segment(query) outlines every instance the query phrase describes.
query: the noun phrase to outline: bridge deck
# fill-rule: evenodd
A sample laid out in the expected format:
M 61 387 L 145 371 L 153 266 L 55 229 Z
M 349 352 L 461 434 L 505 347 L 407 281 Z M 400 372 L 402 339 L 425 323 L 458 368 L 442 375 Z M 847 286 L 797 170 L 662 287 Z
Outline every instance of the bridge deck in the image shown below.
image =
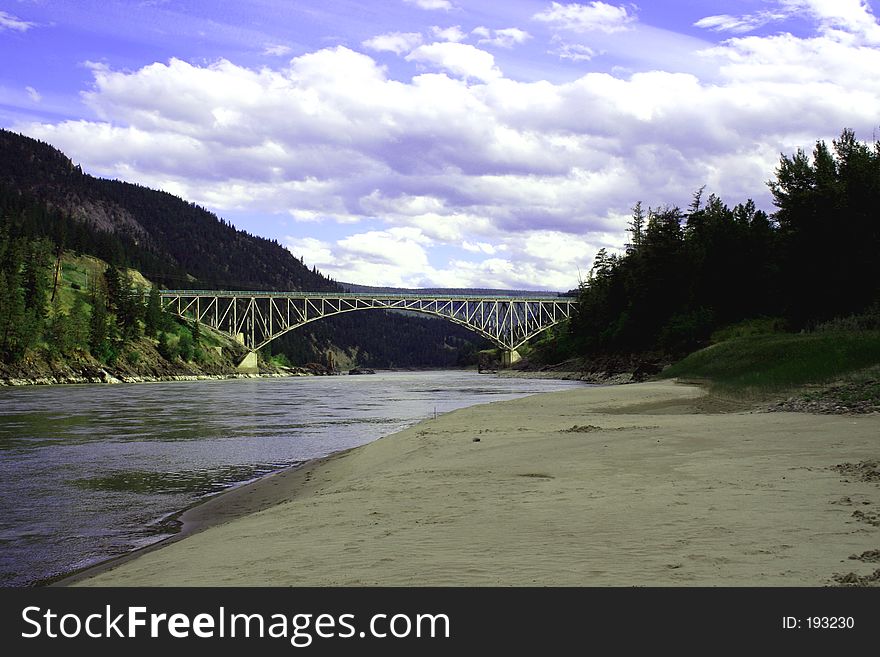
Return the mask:
M 166 295 L 216 297 L 246 297 L 265 298 L 269 297 L 290 298 L 312 298 L 319 299 L 323 298 L 370 299 L 415 299 L 485 301 L 531 301 L 538 302 L 575 300 L 575 297 L 560 293 L 555 296 L 549 295 L 477 295 L 402 293 L 330 292 L 280 291 L 240 291 L 218 290 L 188 290 L 162 289 L 159 294 Z

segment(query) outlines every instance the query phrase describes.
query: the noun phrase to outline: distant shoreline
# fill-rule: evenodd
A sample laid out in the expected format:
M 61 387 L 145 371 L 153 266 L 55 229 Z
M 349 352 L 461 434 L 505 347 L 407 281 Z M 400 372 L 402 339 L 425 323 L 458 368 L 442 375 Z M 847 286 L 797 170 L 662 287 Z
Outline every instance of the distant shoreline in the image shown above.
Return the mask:
M 194 381 L 308 377 L 323 376 L 349 376 L 349 371 L 339 371 L 332 374 L 308 372 L 303 368 L 283 368 L 255 373 L 243 373 L 237 372 L 206 374 L 181 373 L 155 376 L 145 375 L 121 375 L 103 368 L 94 368 L 87 372 L 60 376 L 10 377 L 0 378 L 0 388 L 8 387 L 13 388 L 20 387 L 52 385 L 73 385 L 153 383 L 184 381 Z M 376 369 L 374 373 L 411 371 L 468 370 L 472 368 L 410 368 Z M 369 377 L 370 373 L 358 375 Z M 566 377 L 549 377 L 563 379 Z
M 21 387 L 51 385 L 89 385 L 104 384 L 109 385 L 139 383 L 158 383 L 163 382 L 188 381 L 227 380 L 257 378 L 282 378 L 302 376 L 313 376 L 304 374 L 268 373 L 250 374 L 240 373 L 218 374 L 201 374 L 197 375 L 189 374 L 153 376 L 124 376 L 119 378 L 106 371 L 104 376 L 82 377 L 71 377 L 60 380 L 47 377 L 0 379 L 0 387 Z

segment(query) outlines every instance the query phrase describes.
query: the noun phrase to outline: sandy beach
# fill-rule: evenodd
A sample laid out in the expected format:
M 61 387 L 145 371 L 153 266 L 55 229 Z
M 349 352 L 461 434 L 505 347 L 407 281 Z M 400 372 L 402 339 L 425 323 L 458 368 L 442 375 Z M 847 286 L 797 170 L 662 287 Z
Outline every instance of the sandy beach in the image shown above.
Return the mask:
M 835 577 L 870 577 L 880 565 L 880 415 L 820 415 L 733 410 L 706 397 L 700 387 L 664 382 L 575 389 L 463 409 L 428 420 L 397 434 L 295 470 L 285 471 L 218 497 L 183 514 L 186 536 L 81 578 L 75 585 L 102 586 L 562 585 L 567 586 L 820 586 L 837 584 Z

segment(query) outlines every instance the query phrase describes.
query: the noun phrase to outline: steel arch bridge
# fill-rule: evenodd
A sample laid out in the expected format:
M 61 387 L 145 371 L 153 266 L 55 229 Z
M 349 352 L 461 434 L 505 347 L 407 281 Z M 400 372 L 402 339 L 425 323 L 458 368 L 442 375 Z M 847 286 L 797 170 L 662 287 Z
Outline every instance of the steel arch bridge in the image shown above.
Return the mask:
M 497 296 L 290 292 L 185 290 L 160 290 L 163 309 L 178 316 L 197 321 L 229 335 L 252 351 L 256 351 L 283 334 L 316 320 L 346 312 L 374 309 L 420 312 L 441 317 L 466 327 L 487 338 L 501 348 L 511 353 L 532 337 L 571 316 L 576 299 L 570 297 L 534 296 L 525 297 Z

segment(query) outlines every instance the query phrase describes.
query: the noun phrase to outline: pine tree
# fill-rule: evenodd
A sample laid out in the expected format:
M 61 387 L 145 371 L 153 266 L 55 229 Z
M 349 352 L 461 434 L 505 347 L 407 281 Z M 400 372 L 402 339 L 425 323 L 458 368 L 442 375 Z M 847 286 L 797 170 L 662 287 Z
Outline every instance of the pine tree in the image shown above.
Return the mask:
M 116 312 L 119 308 L 120 297 L 120 293 L 122 285 L 120 271 L 111 263 L 104 272 L 104 280 L 107 292 L 106 299 L 107 308 L 112 312 Z
M 141 334 L 140 321 L 144 314 L 143 297 L 143 290 L 140 286 L 135 287 L 130 274 L 126 271 L 120 278 L 121 285 L 118 303 L 117 320 L 123 340 L 128 341 L 136 338 Z
M 645 222 L 646 220 L 641 201 L 638 201 L 632 209 L 632 221 L 628 223 L 628 229 L 631 235 L 631 241 L 626 246 L 626 250 L 628 254 L 637 251 L 642 245 L 644 236 Z
M 161 300 L 158 288 L 153 286 L 150 291 L 144 315 L 144 331 L 147 337 L 155 338 L 161 326 L 162 318 Z
M 193 340 L 191 336 L 188 332 L 184 332 L 180 336 L 178 343 L 178 354 L 183 361 L 188 362 L 192 360 L 193 356 Z
M 92 299 L 92 310 L 89 327 L 89 349 L 92 355 L 103 362 L 107 362 L 112 358 L 113 352 L 110 336 L 109 321 L 106 304 L 106 300 L 100 292 L 96 292 Z
M 46 333 L 47 341 L 47 350 L 51 356 L 56 357 L 68 355 L 72 349 L 70 330 L 70 319 L 68 314 L 62 311 L 60 303 L 60 297 L 56 295 L 54 302 L 52 304 L 52 312 L 48 322 Z
M 43 316 L 37 316 L 34 308 L 28 308 L 24 275 L 25 268 L 23 264 L 28 246 L 24 238 L 10 239 L 8 231 L 4 231 L 2 257 L 0 261 L 0 352 L 6 362 L 17 362 L 23 357 L 28 349 L 35 343 L 42 331 Z M 35 274 L 31 288 L 31 297 L 34 304 L 38 304 L 39 294 L 39 281 Z
M 140 320 L 143 315 L 142 290 L 135 287 L 131 275 L 128 271 L 122 271 L 111 265 L 106 270 L 104 276 L 107 288 L 107 304 L 109 309 L 115 313 L 115 324 L 118 331 L 119 339 L 123 342 L 134 339 L 140 334 Z
M 880 199 L 880 146 L 872 149 L 856 140 L 852 130 L 844 130 L 840 138 L 834 141 L 833 153 L 822 140 L 817 142 L 811 158 L 801 149 L 791 157 L 783 155 L 776 171 L 776 179 L 769 184 L 778 211 L 773 215 L 779 226 L 780 276 L 785 293 L 785 313 L 794 328 L 803 328 L 815 321 L 862 310 L 880 296 L 880 265 L 877 256 L 880 238 L 876 214 Z M 832 249 L 829 244 L 846 244 L 846 249 Z
M 41 318 L 46 318 L 46 309 L 47 295 L 50 285 L 49 262 L 50 257 L 49 244 L 44 240 L 34 240 L 27 246 L 27 255 L 23 264 L 23 281 L 25 296 L 25 304 L 27 309 L 32 310 Z
M 23 292 L 18 283 L 19 277 L 7 271 L 0 271 L 0 353 L 5 361 L 16 362 L 24 355 L 22 330 L 25 323 L 26 312 Z
M 168 335 L 164 330 L 158 333 L 158 341 L 157 350 L 162 358 L 170 362 L 175 360 L 178 354 L 176 348 L 172 347 L 168 339 Z

